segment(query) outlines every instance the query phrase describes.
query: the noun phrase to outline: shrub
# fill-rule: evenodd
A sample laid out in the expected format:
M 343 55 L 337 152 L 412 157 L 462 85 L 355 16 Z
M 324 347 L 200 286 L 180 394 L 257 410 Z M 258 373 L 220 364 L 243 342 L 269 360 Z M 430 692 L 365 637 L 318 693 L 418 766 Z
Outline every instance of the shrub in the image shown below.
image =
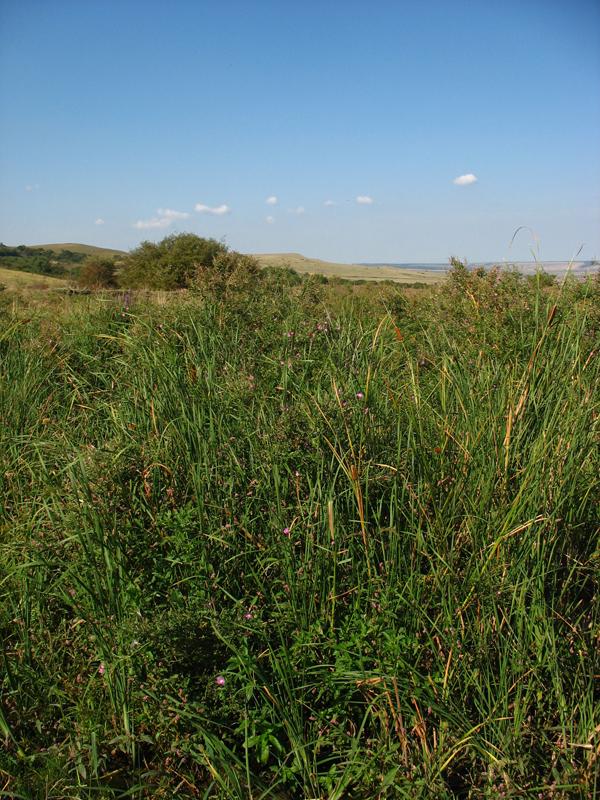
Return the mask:
M 84 262 L 78 276 L 78 283 L 82 286 L 88 288 L 108 288 L 116 286 L 115 273 L 115 264 L 114 259 L 105 257 L 98 255 L 90 255 Z
M 168 235 L 159 243 L 144 241 L 126 257 L 119 278 L 120 285 L 127 288 L 143 288 L 169 290 L 188 287 L 199 269 L 211 267 L 216 257 L 228 253 L 225 245 L 213 239 L 202 238 L 190 233 Z
M 249 289 L 260 279 L 260 267 L 258 262 L 254 257 L 234 252 L 223 252 L 217 253 L 210 263 L 202 263 L 197 266 L 190 287 L 217 300 L 225 300 Z

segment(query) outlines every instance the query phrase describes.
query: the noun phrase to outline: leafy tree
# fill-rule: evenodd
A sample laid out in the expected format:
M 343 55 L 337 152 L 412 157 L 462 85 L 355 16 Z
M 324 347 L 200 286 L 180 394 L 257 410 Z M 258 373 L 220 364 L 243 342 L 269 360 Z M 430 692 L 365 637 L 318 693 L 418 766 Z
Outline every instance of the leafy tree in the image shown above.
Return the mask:
M 79 285 L 89 288 L 107 288 L 116 286 L 115 273 L 115 264 L 114 259 L 105 257 L 98 255 L 90 255 L 84 262 L 79 273 L 78 279 Z
M 119 277 L 120 285 L 130 288 L 175 289 L 188 287 L 199 269 L 211 268 L 216 257 L 228 253 L 225 245 L 213 239 L 202 238 L 190 233 L 182 233 L 168 236 L 158 243 L 144 241 L 125 258 Z

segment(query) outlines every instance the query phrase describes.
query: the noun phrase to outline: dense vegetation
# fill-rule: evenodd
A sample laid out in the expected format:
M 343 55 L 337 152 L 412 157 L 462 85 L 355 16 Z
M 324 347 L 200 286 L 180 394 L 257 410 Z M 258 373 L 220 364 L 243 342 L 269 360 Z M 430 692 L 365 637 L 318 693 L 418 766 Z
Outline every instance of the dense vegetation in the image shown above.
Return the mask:
M 146 240 L 130 252 L 124 261 L 119 280 L 121 285 L 130 288 L 146 288 L 167 290 L 185 288 L 189 286 L 198 269 L 212 267 L 215 258 L 227 252 L 227 248 L 216 240 L 203 238 L 190 233 L 169 235 L 157 244 Z
M 511 273 L 470 273 L 457 263 L 443 287 L 413 292 L 374 286 L 361 294 L 278 271 L 260 272 L 233 256 L 211 283 L 211 270 L 194 271 L 192 293 L 10 299 L 0 313 L 0 437 L 2 701 L 0 708 L 0 794 L 26 798 L 328 798 L 561 798 L 598 795 L 600 634 L 599 573 L 600 282 L 593 281 L 546 288 Z
M 47 249 L 29 247 L 23 244 L 12 248 L 0 243 L 0 268 L 11 269 L 37 274 L 58 277 L 68 275 L 85 259 L 85 254 L 64 250 L 57 252 Z

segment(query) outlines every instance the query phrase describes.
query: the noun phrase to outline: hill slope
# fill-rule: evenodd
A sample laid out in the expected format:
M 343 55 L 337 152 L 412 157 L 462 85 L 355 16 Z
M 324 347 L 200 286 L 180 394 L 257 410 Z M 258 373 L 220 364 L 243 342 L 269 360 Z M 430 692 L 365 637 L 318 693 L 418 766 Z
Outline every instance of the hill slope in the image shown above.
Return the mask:
M 262 266 L 289 267 L 300 273 L 313 273 L 322 274 L 328 277 L 337 277 L 352 280 L 360 280 L 373 281 L 390 280 L 400 283 L 411 283 L 415 282 L 430 283 L 440 282 L 440 274 L 422 270 L 401 269 L 383 266 L 368 266 L 356 264 L 348 264 L 324 261 L 320 259 L 308 258 L 298 253 L 267 253 L 265 254 L 253 254 Z
M 52 244 L 41 244 L 29 245 L 30 247 L 44 249 L 59 252 L 62 250 L 68 250 L 72 252 L 81 253 L 88 255 L 95 254 L 107 256 L 120 255 L 125 255 L 125 251 L 114 249 L 101 247 L 79 243 L 54 243 Z
M 41 289 L 50 288 L 59 288 L 69 285 L 69 281 L 60 278 L 17 270 L 0 268 L 0 284 L 11 290 L 20 289 L 30 289 L 37 288 Z
M 370 266 L 332 262 L 316 258 L 307 257 L 299 253 L 289 252 L 290 253 L 264 253 L 252 254 L 262 266 L 288 267 L 300 273 L 308 273 L 321 274 L 331 278 L 336 277 L 349 280 L 359 280 L 374 281 L 391 280 L 398 283 L 409 283 L 418 282 L 432 284 L 440 281 L 441 277 L 439 273 L 422 270 L 401 269 L 387 266 Z M 50 244 L 29 245 L 30 247 L 41 248 L 57 252 L 64 250 L 85 254 L 96 254 L 106 256 L 124 256 L 127 252 L 120 250 L 100 247 L 79 243 L 54 243 Z

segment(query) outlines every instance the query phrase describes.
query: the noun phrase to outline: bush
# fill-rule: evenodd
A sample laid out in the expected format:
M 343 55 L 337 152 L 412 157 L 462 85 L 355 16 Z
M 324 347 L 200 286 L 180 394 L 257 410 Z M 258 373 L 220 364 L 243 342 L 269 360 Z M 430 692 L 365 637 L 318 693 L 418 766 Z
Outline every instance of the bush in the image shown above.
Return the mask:
M 110 288 L 116 286 L 115 273 L 115 264 L 114 259 L 96 255 L 90 255 L 84 262 L 78 276 L 78 283 L 82 286 L 88 288 Z
M 159 243 L 144 241 L 127 256 L 119 277 L 120 285 L 127 288 L 143 288 L 169 290 L 189 287 L 198 270 L 211 267 L 216 257 L 228 253 L 225 245 L 213 239 L 202 238 L 190 233 L 181 233 L 166 237 Z
M 197 265 L 191 284 L 192 288 L 217 300 L 225 300 L 236 294 L 246 291 L 256 283 L 260 276 L 260 267 L 258 262 L 254 257 L 234 252 L 225 252 L 217 254 L 210 263 Z

